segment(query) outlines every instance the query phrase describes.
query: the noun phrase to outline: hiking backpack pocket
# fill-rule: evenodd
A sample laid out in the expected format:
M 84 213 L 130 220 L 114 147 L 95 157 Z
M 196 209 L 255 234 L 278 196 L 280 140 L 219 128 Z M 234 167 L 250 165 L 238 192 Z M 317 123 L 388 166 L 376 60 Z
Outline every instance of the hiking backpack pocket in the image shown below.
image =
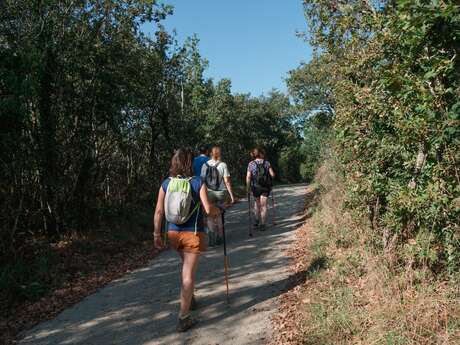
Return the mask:
M 256 166 L 254 180 L 254 186 L 260 189 L 270 189 L 271 187 L 271 183 L 269 175 L 269 170 L 266 166 L 265 161 L 261 162 L 263 163 L 257 163 L 256 161 Z
M 168 222 L 179 225 L 186 223 L 192 215 L 191 208 L 193 200 L 192 190 L 190 182 L 191 179 L 177 178 L 171 178 L 167 188 L 165 199 L 165 216 Z
M 220 162 L 212 166 L 205 162 L 206 168 L 205 183 L 207 187 L 210 190 L 217 191 L 221 188 L 220 187 L 222 181 L 218 168 Z

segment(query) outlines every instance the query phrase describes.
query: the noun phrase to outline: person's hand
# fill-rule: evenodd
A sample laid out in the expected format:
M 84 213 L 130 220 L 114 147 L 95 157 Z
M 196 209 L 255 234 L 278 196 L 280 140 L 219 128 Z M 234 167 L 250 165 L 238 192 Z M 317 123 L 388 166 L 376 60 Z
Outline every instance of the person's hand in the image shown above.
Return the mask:
M 213 205 L 212 206 L 210 209 L 210 213 L 209 211 L 208 217 L 215 218 L 219 217 L 220 215 L 220 209 L 217 207 Z
M 164 248 L 163 242 L 161 236 L 161 234 L 154 234 L 154 245 L 155 249 L 160 250 Z
M 235 204 L 237 201 L 233 195 L 231 195 L 231 204 Z
M 234 202 L 232 201 L 227 201 L 223 204 L 223 208 L 226 209 L 232 206 Z

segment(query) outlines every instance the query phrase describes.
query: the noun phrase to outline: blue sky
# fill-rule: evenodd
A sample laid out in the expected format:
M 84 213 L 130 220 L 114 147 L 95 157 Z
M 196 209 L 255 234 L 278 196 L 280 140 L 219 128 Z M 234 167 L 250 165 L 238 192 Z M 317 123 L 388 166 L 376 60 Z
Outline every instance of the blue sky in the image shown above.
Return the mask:
M 215 79 L 228 78 L 232 80 L 232 91 L 250 93 L 255 96 L 268 92 L 273 88 L 286 91 L 284 80 L 288 71 L 298 66 L 301 61 L 308 61 L 311 56 L 311 48 L 301 39 L 296 36 L 296 31 L 306 31 L 306 23 L 303 13 L 301 0 L 166 0 L 162 2 L 175 6 L 174 15 L 167 18 L 164 24 L 169 31 L 176 29 L 180 43 L 188 36 L 195 34 L 200 38 L 200 50 L 202 54 L 209 62 L 207 76 Z M 152 28 L 145 27 L 145 31 L 149 32 Z

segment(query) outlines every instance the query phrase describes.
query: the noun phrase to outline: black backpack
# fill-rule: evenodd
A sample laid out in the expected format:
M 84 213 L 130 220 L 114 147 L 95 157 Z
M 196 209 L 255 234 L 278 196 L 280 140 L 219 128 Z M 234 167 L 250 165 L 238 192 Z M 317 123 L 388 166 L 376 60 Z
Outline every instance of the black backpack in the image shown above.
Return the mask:
M 205 178 L 205 183 L 209 190 L 218 191 L 222 181 L 222 179 L 219 172 L 217 168 L 219 167 L 220 162 L 213 166 L 209 165 L 206 161 L 205 165 L 207 166 Z
M 254 177 L 254 183 L 255 187 L 260 188 L 267 189 L 271 188 L 271 179 L 269 174 L 269 170 L 266 165 L 266 161 L 265 160 L 261 163 L 257 163 L 259 162 L 255 161 L 256 167 Z

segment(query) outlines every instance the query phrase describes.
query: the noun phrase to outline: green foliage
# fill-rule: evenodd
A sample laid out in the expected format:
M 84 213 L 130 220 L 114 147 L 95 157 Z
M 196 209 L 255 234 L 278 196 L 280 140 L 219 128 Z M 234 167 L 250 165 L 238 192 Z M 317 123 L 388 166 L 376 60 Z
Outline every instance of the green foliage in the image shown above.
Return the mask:
M 331 136 L 331 130 L 330 128 L 332 119 L 331 116 L 332 114 L 328 112 L 322 112 L 320 111 L 310 116 L 305 122 L 303 140 L 300 149 L 304 158 L 303 163 L 300 169 L 303 180 L 312 181 L 317 170 L 321 164 Z
M 269 95 L 255 98 L 247 94 L 231 95 L 231 81 L 223 78 L 212 90 L 212 95 L 209 100 L 209 106 L 206 110 L 202 127 L 205 142 L 221 145 L 224 152 L 224 159 L 229 165 L 233 175 L 242 183 L 246 174 L 245 168 L 248 162 L 249 152 L 254 146 L 260 145 L 266 148 L 268 158 L 277 170 L 279 154 L 284 148 L 293 146 L 300 141 L 296 129 L 292 124 L 290 112 L 290 105 L 288 97 L 278 91 L 272 91 Z
M 297 182 L 305 179 L 302 173 L 302 163 L 305 158 L 298 147 L 289 147 L 281 153 L 279 163 L 280 168 L 279 171 L 280 175 L 282 176 L 284 181 L 289 182 Z
M 334 104 L 332 89 L 334 76 L 329 73 L 331 65 L 326 55 L 314 56 L 308 64 L 302 63 L 297 69 L 290 71 L 286 82 L 290 93 L 297 108 L 297 112 L 302 116 L 306 113 L 314 111 L 329 112 L 333 112 L 332 108 Z
M 329 68 L 330 64 L 325 56 L 315 57 L 307 64 L 303 64 L 295 70 L 290 71 L 287 81 L 288 90 L 294 102 L 294 106 L 295 120 L 302 133 L 302 141 L 300 146 L 296 150 L 298 159 L 296 169 L 298 169 L 302 180 L 308 181 L 312 181 L 317 170 L 320 165 L 331 135 L 331 127 L 334 116 L 334 102 L 332 90 L 333 85 L 333 79 L 329 74 Z
M 171 153 L 178 147 L 196 147 L 201 144 L 220 144 L 235 181 L 243 182 L 251 148 L 258 144 L 267 147 L 267 157 L 278 170 L 278 157 L 288 146 L 297 145 L 300 140 L 297 129 L 293 124 L 288 96 L 276 91 L 261 97 L 231 93 L 231 80 L 212 81 L 204 76 L 208 63 L 200 54 L 198 37 L 191 37 L 182 46 L 163 27 L 162 21 L 173 12 L 173 8 L 153 0 L 126 1 L 116 0 L 56 1 L 21 1 L 5 0 L 0 3 L 0 263 L 9 269 L 2 274 L 2 287 L 26 286 L 22 297 L 40 296 L 43 292 L 39 285 L 48 283 L 23 270 L 20 263 L 37 238 L 51 243 L 71 233 L 90 233 L 117 217 L 124 219 L 126 214 L 150 207 L 160 183 L 167 174 Z M 146 22 L 154 29 L 151 37 L 143 33 L 140 26 Z M 142 229 L 147 233 L 151 232 L 150 225 Z M 9 284 L 17 278 L 18 284 Z
M 348 201 L 350 206 L 360 209 L 369 216 L 375 229 L 382 237 L 382 246 L 388 246 L 394 236 L 401 244 L 413 239 L 419 244 L 411 247 L 413 263 L 435 267 L 442 262 L 451 270 L 458 269 L 460 246 L 459 236 L 460 156 L 460 102 L 460 9 L 456 1 L 402 1 L 380 3 L 367 1 L 343 2 L 316 0 L 305 0 L 305 11 L 311 27 L 311 41 L 318 47 L 321 54 L 314 63 L 321 76 L 314 77 L 316 84 L 328 79 L 334 111 L 335 149 L 346 173 L 349 195 Z M 306 67 L 302 66 L 293 76 L 294 90 L 303 90 L 302 85 L 311 83 L 311 79 L 299 78 L 300 71 Z M 302 96 L 312 88 L 307 86 L 305 93 L 296 93 L 310 105 L 312 97 Z

